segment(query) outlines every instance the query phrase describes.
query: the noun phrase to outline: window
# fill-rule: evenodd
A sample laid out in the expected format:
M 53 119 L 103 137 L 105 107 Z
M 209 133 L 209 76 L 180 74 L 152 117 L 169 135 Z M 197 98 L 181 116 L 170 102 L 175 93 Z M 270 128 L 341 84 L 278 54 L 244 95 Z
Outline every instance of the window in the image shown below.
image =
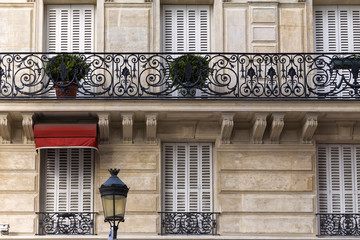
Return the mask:
M 47 5 L 47 52 L 89 52 L 93 51 L 93 35 L 94 15 L 94 7 L 91 5 Z
M 162 5 L 163 33 L 163 50 L 166 52 L 207 52 L 210 50 L 209 43 L 209 27 L 210 23 L 209 14 L 209 5 Z
M 172 234 L 212 234 L 216 224 L 213 220 L 214 216 L 212 212 L 212 144 L 208 143 L 166 143 L 163 147 L 163 200 L 162 225 L 163 233 Z
M 360 226 L 360 145 L 350 145 L 331 144 L 327 145 L 319 145 L 317 148 L 318 170 L 318 206 L 320 218 L 320 235 L 353 235 L 357 225 Z
M 352 6 L 314 6 L 314 13 L 315 51 L 318 52 L 360 52 L 360 5 Z
M 94 150 L 89 148 L 56 148 L 52 149 L 41 150 L 41 211 L 39 214 L 39 234 L 94 234 L 93 194 Z
M 44 192 L 43 210 L 50 212 L 90 212 L 94 209 L 92 208 L 93 190 L 93 168 L 94 150 L 86 148 L 72 148 L 70 149 L 62 148 L 50 149 L 42 150 L 41 154 L 43 155 L 42 162 L 42 170 L 44 171 L 42 175 L 43 181 L 43 194 Z
M 314 6 L 314 16 L 315 52 L 319 53 L 323 52 L 328 53 L 332 53 L 360 52 L 360 5 L 334 5 L 330 6 Z M 332 73 L 331 76 L 324 76 L 324 78 L 329 78 L 330 81 L 338 84 L 324 84 L 328 86 L 319 89 L 319 92 L 337 92 L 340 90 L 339 96 L 348 96 L 356 94 L 352 88 L 352 87 L 342 80 L 342 75 L 350 82 L 354 81 L 351 71 L 342 69 Z M 321 57 L 321 59 L 328 63 L 328 69 L 331 65 L 331 55 L 329 56 Z M 321 87 L 325 80 L 322 80 L 322 82 L 318 83 Z M 338 56 L 336 57 L 345 57 L 350 55 Z M 324 74 L 320 71 L 319 71 L 320 75 Z M 319 62 L 321 66 L 323 63 Z

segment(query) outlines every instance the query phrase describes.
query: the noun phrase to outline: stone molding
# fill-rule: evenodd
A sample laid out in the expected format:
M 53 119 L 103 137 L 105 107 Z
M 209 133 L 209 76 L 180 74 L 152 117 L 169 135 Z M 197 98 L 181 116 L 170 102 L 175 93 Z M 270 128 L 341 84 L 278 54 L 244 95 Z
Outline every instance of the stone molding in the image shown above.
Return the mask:
M 109 129 L 110 113 L 98 113 L 98 123 L 100 135 L 100 143 L 109 143 Z
M 273 113 L 271 116 L 271 122 L 270 139 L 271 143 L 279 143 L 280 137 L 281 134 L 284 126 L 284 119 L 285 113 Z
M 21 114 L 23 118 L 22 123 L 24 134 L 24 143 L 27 144 L 34 144 L 34 133 L 33 126 L 34 120 L 33 122 L 34 113 L 32 112 L 25 112 Z
M 122 116 L 123 134 L 123 143 L 126 144 L 132 144 L 133 142 L 133 121 L 134 113 L 123 113 Z
M 301 134 L 302 139 L 302 143 L 307 144 L 311 144 L 313 136 L 318 124 L 317 118 L 317 114 L 315 113 L 306 113 L 304 119 L 303 118 L 302 136 Z
M 8 113 L 0 113 L 0 130 L 1 144 L 10 144 L 11 142 L 11 122 L 10 117 Z
M 231 136 L 234 124 L 234 123 L 233 119 L 234 115 L 233 113 L 224 113 L 223 115 L 222 113 L 221 131 L 220 138 L 221 136 L 221 143 L 224 144 L 230 144 Z
M 157 141 L 156 137 L 157 127 L 157 114 L 151 113 L 147 113 L 149 114 L 145 114 L 146 122 L 146 131 L 147 143 L 150 144 L 155 144 Z
M 254 144 L 262 144 L 263 142 L 263 137 L 266 127 L 267 124 L 266 120 L 268 113 L 255 113 L 254 117 L 252 121 L 252 135 L 251 142 Z

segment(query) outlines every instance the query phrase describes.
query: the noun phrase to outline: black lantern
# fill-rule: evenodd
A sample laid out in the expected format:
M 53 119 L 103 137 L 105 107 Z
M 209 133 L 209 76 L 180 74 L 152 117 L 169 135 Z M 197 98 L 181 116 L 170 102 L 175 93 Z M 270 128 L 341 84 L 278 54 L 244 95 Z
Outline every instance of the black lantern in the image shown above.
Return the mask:
M 111 176 L 99 189 L 101 195 L 103 208 L 104 212 L 105 222 L 109 222 L 113 232 L 113 239 L 116 239 L 117 235 L 117 231 L 119 223 L 124 221 L 125 208 L 126 204 L 126 200 L 129 189 L 117 176 L 120 170 L 118 169 L 109 169 Z

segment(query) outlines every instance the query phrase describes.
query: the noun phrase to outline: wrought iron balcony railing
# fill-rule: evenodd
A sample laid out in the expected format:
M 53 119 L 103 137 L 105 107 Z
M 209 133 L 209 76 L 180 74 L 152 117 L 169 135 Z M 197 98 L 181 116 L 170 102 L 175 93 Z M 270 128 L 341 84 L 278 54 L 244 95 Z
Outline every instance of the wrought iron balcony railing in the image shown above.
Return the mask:
M 318 214 L 319 228 L 319 235 L 322 236 L 360 236 L 360 214 L 340 214 L 331 213 L 327 214 Z
M 94 216 L 98 213 L 92 212 L 37 212 L 39 219 L 39 230 L 38 235 L 56 234 L 81 235 L 94 235 Z
M 292 54 L 282 53 L 256 54 L 252 53 L 200 53 L 195 55 L 187 53 L 77 53 L 70 54 L 42 53 L 0 53 L 0 99 L 46 99 L 55 98 L 55 92 L 64 93 L 68 98 L 72 88 L 78 90 L 77 98 L 94 99 L 122 99 L 127 98 L 134 99 L 199 98 L 244 99 L 249 98 L 270 99 L 359 99 L 360 91 L 359 75 L 360 55 L 349 53 L 296 53 Z
M 160 212 L 161 216 L 161 235 L 168 234 L 175 234 L 198 235 L 202 234 L 217 235 L 217 215 L 220 213 L 212 212 Z

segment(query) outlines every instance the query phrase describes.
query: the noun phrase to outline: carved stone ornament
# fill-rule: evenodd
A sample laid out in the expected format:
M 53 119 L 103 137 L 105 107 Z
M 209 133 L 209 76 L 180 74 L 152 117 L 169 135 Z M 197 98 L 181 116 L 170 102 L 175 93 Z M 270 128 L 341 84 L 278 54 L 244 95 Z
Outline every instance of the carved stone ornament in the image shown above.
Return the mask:
M 313 136 L 318 124 L 317 118 L 317 114 L 315 113 L 307 113 L 304 118 L 303 122 L 302 133 L 302 142 L 306 144 L 311 144 Z
M 11 128 L 10 121 L 8 118 L 8 113 L 0 113 L 0 143 L 3 144 L 10 144 L 11 142 Z
M 146 131 L 147 143 L 150 144 L 154 144 L 156 143 L 156 139 L 157 123 L 157 114 L 150 113 L 152 114 L 146 114 Z
M 266 119 L 268 114 L 266 113 L 255 113 L 253 120 L 252 133 L 252 140 L 251 138 L 252 143 L 257 144 L 262 144 L 263 142 L 263 137 L 266 127 L 267 124 Z
M 279 143 L 281 133 L 283 129 L 284 125 L 284 117 L 285 113 L 273 113 L 271 117 L 271 122 L 270 139 L 271 143 Z
M 110 114 L 108 113 L 97 113 L 98 117 L 99 121 L 98 120 L 99 131 L 100 139 L 100 143 L 109 143 L 109 128 Z
M 34 113 L 30 112 L 32 113 L 22 113 L 22 117 L 23 117 L 22 123 L 24 134 L 24 143 L 27 144 L 33 144 L 34 142 L 34 138 L 33 123 L 33 119 Z
M 128 144 L 132 144 L 133 142 L 133 117 L 134 113 L 124 113 L 126 114 L 122 114 L 123 135 L 123 143 Z
M 226 144 L 230 144 L 231 137 L 234 124 L 233 120 L 234 114 L 232 113 L 228 114 L 224 114 L 222 115 L 221 132 L 221 143 Z

